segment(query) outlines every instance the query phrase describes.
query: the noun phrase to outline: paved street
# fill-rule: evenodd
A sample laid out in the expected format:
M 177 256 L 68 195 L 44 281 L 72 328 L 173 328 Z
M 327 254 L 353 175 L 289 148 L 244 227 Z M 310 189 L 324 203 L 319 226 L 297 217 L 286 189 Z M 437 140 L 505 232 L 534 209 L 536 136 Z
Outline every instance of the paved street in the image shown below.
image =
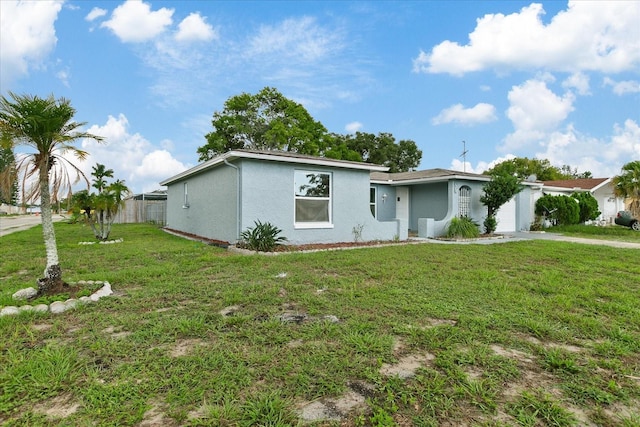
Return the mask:
M 40 215 L 26 214 L 27 215 L 9 216 L 0 216 L 0 237 L 18 231 L 24 230 L 32 227 L 41 224 L 41 219 Z M 65 217 L 53 214 L 53 221 L 55 222 L 60 221 Z

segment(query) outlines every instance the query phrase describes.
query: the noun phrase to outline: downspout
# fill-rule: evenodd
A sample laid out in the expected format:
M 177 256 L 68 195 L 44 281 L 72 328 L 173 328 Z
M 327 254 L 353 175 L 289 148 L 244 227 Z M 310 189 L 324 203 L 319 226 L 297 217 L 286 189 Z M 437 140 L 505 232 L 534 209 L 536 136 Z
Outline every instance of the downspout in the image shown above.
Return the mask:
M 237 177 L 236 181 L 237 185 L 236 192 L 237 221 L 237 226 L 236 241 L 240 240 L 241 230 L 241 210 L 240 187 L 241 189 L 240 183 L 240 179 L 241 179 L 239 167 L 228 162 L 226 158 L 223 160 L 224 164 L 236 170 L 236 175 Z

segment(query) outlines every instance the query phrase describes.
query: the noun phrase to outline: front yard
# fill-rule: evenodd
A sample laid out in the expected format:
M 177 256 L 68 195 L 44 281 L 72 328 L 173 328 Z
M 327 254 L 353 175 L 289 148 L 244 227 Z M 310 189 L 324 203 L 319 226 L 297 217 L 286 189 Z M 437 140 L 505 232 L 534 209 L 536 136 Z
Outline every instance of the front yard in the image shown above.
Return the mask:
M 244 256 L 171 235 L 151 225 L 115 225 L 111 237 L 125 241 L 110 245 L 77 245 L 92 234 L 80 225 L 55 224 L 65 281 L 108 281 L 116 294 L 59 315 L 28 313 L 0 318 L 0 424 L 37 426 L 136 425 L 286 426 L 299 424 L 349 426 L 436 426 L 440 425 L 529 426 L 640 426 L 640 251 L 549 241 L 510 242 L 492 245 L 457 245 L 425 244 L 273 256 Z M 0 238 L 0 306 L 10 305 L 12 292 L 34 284 L 46 264 L 40 227 Z

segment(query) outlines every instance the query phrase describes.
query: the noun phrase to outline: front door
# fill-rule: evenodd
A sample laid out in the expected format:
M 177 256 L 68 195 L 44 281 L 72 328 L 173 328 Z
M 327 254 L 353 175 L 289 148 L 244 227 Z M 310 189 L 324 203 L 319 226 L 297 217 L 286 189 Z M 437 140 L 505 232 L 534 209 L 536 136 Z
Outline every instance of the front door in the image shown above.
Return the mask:
M 396 187 L 396 218 L 404 220 L 409 224 L 409 187 Z

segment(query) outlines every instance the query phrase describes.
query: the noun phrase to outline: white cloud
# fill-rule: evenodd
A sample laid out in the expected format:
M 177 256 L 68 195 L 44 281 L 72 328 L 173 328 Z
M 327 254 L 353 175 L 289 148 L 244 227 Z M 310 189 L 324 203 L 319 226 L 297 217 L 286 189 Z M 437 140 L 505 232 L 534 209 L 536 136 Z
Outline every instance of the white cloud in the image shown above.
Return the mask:
M 356 121 L 346 124 L 345 126 L 345 130 L 349 133 L 353 133 L 357 132 L 361 130 L 363 126 L 363 124 L 357 121 Z
M 191 13 L 188 17 L 181 21 L 178 26 L 178 30 L 175 35 L 175 39 L 182 42 L 199 41 L 210 41 L 218 38 L 217 34 L 211 25 L 206 23 L 205 19 L 197 13 Z
M 173 9 L 162 8 L 156 11 L 151 11 L 150 5 L 138 0 L 127 0 L 126 2 L 114 9 L 109 20 L 102 23 L 100 27 L 105 27 L 111 29 L 118 38 L 123 42 L 138 43 L 148 41 L 153 39 L 164 32 L 172 23 Z
M 273 57 L 294 57 L 303 62 L 315 62 L 327 57 L 334 51 L 342 48 L 342 39 L 338 31 L 320 26 L 313 17 L 303 17 L 299 19 L 287 19 L 276 26 L 263 25 L 251 40 L 248 55 L 252 56 L 257 55 L 262 56 L 267 55 Z
M 487 69 L 504 70 L 538 68 L 569 72 L 592 70 L 606 72 L 618 72 L 635 69 L 640 63 L 640 41 L 637 28 L 640 17 L 640 3 L 635 1 L 569 1 L 567 9 L 554 16 L 549 24 L 543 23 L 541 18 L 545 12 L 541 4 L 533 3 L 510 15 L 499 14 L 488 14 L 477 20 L 476 28 L 469 35 L 469 43 L 463 45 L 447 40 L 433 47 L 429 53 L 422 50 L 412 63 L 414 72 L 462 74 Z
M 561 97 L 552 92 L 545 83 L 535 80 L 529 80 L 522 85 L 512 87 L 508 95 L 510 106 L 507 111 L 507 115 L 514 125 L 515 129 L 534 130 L 547 130 L 552 129 L 566 119 L 570 112 L 574 111 L 573 104 L 574 98 L 572 94 L 567 94 Z
M 575 89 L 579 95 L 590 95 L 589 77 L 585 74 L 581 72 L 576 72 L 578 73 L 574 73 L 564 80 L 562 84 L 563 88 L 568 89 Z
M 118 117 L 109 116 L 105 125 L 93 125 L 86 131 L 92 134 L 102 136 L 104 140 L 103 144 L 90 139 L 83 140 L 81 148 L 90 154 L 87 159 L 78 165 L 89 178 L 93 166 L 97 163 L 103 164 L 110 169 L 114 169 L 114 178 L 125 180 L 125 184 L 134 192 L 150 191 L 160 187 L 159 181 L 183 171 L 189 167 L 176 159 L 165 149 L 159 149 L 138 133 L 133 134 L 129 133 L 129 124 L 125 114 L 119 114 Z M 163 141 L 163 146 L 168 145 L 167 141 Z M 113 153 L 118 153 L 116 158 Z
M 85 20 L 91 22 L 98 18 L 105 16 L 108 12 L 107 10 L 98 7 L 94 7 L 85 17 Z
M 496 120 L 496 110 L 493 105 L 485 103 L 477 103 L 474 107 L 466 108 L 461 104 L 456 104 L 441 111 L 437 116 L 432 119 L 432 123 L 435 125 L 450 123 L 457 123 L 465 125 L 471 125 L 491 122 Z
M 580 171 L 590 171 L 594 177 L 608 177 L 618 174 L 622 165 L 633 159 L 640 159 L 640 126 L 634 121 L 628 118 L 623 125 L 615 124 L 611 138 L 601 139 L 582 134 L 570 126 L 563 131 L 552 132 L 542 143 L 543 151 L 536 153 L 536 157 L 548 159 L 553 165 L 559 167 L 566 164 L 576 167 Z
M 612 86 L 613 92 L 617 95 L 621 96 L 630 93 L 640 93 L 640 82 L 636 81 L 615 81 L 606 76 L 603 82 L 605 86 Z
M 61 70 L 56 73 L 56 77 L 60 80 L 65 87 L 70 87 L 69 82 L 69 81 L 71 74 L 69 69 L 68 67 L 62 70 Z
M 54 24 L 63 5 L 63 1 L 34 1 L 30 2 L 1 0 L 0 5 L 0 88 L 10 86 L 13 81 L 28 74 L 30 70 L 41 66 L 44 61 L 57 44 L 57 40 Z
M 453 159 L 450 166 L 450 170 L 463 171 L 470 173 L 475 173 L 480 174 L 492 168 L 499 163 L 515 158 L 516 156 L 512 154 L 508 154 L 498 158 L 491 161 L 492 162 L 479 161 L 475 167 L 469 162 L 466 162 L 466 164 L 459 159 Z

